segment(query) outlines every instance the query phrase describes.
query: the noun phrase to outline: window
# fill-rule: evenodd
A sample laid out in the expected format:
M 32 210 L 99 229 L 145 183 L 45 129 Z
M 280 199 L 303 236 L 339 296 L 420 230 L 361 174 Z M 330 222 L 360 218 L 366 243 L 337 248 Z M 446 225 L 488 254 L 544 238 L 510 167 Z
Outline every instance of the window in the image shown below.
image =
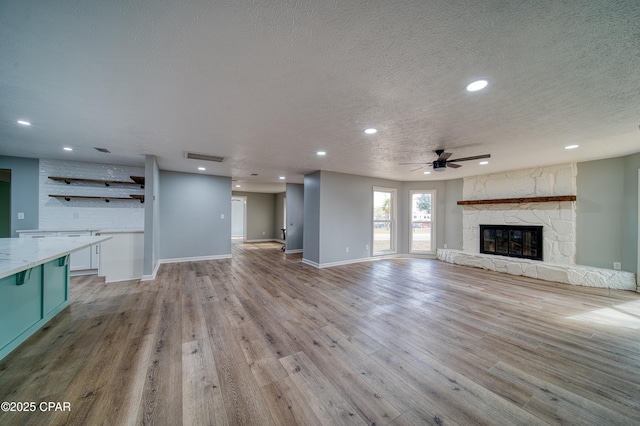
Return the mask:
M 435 253 L 435 242 L 433 236 L 433 231 L 435 219 L 435 190 L 428 191 L 423 190 L 419 191 L 410 191 L 411 203 L 411 211 L 410 250 L 411 253 Z
M 396 189 L 378 188 L 374 187 L 373 198 L 373 255 L 383 255 L 396 253 L 396 228 L 395 224 L 396 208 Z

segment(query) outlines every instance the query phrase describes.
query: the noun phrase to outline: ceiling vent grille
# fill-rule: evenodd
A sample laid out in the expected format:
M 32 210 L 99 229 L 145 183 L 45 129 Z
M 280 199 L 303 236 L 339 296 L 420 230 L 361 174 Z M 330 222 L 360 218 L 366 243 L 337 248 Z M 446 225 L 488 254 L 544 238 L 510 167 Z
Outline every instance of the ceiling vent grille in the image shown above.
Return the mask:
M 215 162 L 219 162 L 217 163 L 223 162 L 225 158 L 221 156 L 218 156 L 198 153 L 190 152 L 185 152 L 185 157 L 189 159 L 208 161 Z

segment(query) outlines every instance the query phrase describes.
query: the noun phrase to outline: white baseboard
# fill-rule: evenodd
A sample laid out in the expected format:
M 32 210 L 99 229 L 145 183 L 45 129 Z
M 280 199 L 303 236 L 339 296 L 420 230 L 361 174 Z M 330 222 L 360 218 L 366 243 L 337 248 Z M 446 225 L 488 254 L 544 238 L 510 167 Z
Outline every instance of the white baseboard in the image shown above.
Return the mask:
M 93 275 L 97 275 L 98 273 L 98 269 L 88 269 L 84 270 L 70 271 L 69 275 L 72 276 L 80 276 Z
M 246 243 L 250 243 L 269 242 L 276 242 L 284 244 L 284 241 L 272 238 L 267 238 L 269 239 L 255 239 L 245 240 L 242 242 Z
M 318 264 L 320 269 L 346 265 L 350 264 L 366 262 L 368 261 L 380 259 L 382 257 L 378 257 L 372 258 L 373 257 L 369 257 L 365 258 L 362 258 L 352 259 L 340 261 L 330 262 Z
M 292 250 L 285 250 L 285 254 L 289 254 L 302 253 L 303 251 L 303 249 L 294 249 Z
M 179 258 L 163 259 L 159 260 L 159 264 L 167 264 L 173 263 L 192 262 L 199 261 L 214 260 L 227 259 L 232 258 L 232 254 L 223 254 L 225 255 L 203 256 L 191 257 Z
M 302 259 L 302 263 L 303 263 L 316 268 L 320 268 L 320 265 L 317 263 L 313 261 L 304 258 Z
M 157 261 L 153 271 L 151 275 L 144 275 L 141 277 L 141 281 L 151 281 L 155 279 L 160 266 L 161 261 Z

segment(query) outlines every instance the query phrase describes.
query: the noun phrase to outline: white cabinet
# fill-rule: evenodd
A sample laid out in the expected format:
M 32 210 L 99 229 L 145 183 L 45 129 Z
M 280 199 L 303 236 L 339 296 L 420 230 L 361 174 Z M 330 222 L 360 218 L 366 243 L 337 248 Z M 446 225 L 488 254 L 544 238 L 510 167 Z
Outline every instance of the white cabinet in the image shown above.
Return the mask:
M 84 271 L 79 273 L 89 274 L 96 273 L 99 267 L 99 243 L 76 252 L 71 253 L 69 264 L 71 272 Z M 29 238 L 34 239 L 56 237 L 65 237 L 70 238 L 95 235 L 95 231 L 21 231 L 18 232 L 20 238 Z
M 92 247 L 88 247 L 70 254 L 70 271 L 74 271 L 87 270 L 92 269 L 91 261 Z M 89 236 L 92 234 L 89 232 L 60 232 L 59 235 L 61 237 L 66 237 L 71 238 L 85 236 Z
M 19 234 L 20 238 L 26 238 L 39 239 L 53 236 L 57 236 L 57 232 L 35 232 L 33 233 L 21 233 Z
M 99 270 L 100 260 L 100 244 L 97 244 L 90 247 L 91 251 L 91 269 Z M 94 237 L 96 234 L 95 230 L 92 234 Z

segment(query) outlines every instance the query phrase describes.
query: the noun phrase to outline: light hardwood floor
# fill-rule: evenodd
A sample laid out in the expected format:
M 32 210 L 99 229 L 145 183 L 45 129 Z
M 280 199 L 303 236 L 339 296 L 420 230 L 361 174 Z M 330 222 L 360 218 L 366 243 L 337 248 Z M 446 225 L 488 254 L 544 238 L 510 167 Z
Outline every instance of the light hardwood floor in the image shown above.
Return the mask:
M 627 425 L 640 424 L 640 293 L 567 286 L 450 265 L 432 260 L 405 259 L 385 260 L 320 270 L 302 264 L 300 255 L 284 255 L 277 243 L 234 245 L 233 259 L 164 265 L 155 281 L 105 284 L 94 277 L 72 278 L 72 305 L 0 363 L 0 401 L 71 402 L 71 412 L 0 413 L 0 425 L 35 424 L 114 425 L 127 424 L 334 425 L 347 424 L 404 425 L 534 425 L 538 424 Z

